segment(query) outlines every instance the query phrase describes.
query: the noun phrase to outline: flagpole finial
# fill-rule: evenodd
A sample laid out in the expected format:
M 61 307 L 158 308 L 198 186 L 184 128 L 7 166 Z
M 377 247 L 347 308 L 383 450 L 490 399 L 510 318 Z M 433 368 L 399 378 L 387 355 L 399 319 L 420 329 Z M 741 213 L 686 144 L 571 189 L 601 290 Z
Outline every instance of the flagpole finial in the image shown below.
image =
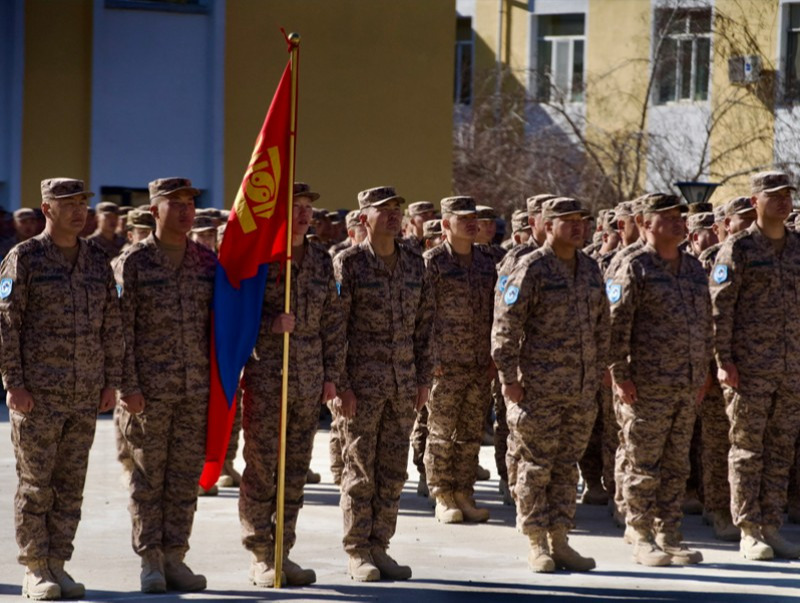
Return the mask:
M 290 45 L 295 46 L 299 45 L 301 36 L 297 33 L 291 33 L 288 37 L 288 41 Z

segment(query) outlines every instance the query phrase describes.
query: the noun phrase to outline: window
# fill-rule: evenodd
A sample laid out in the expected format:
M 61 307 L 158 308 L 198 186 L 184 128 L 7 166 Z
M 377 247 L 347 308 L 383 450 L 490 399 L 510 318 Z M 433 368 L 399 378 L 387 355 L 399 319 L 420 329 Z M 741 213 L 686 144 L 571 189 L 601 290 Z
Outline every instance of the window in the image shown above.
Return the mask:
M 800 100 L 800 4 L 793 4 L 789 6 L 789 27 L 787 35 L 786 76 L 786 94 L 787 100 L 797 101 Z
M 585 45 L 584 14 L 564 14 L 542 16 L 538 18 L 537 87 L 537 98 L 542 101 L 565 102 L 584 102 L 584 51 Z
M 467 105 L 471 104 L 472 96 L 473 45 L 473 38 L 471 22 L 471 18 L 457 18 L 457 24 L 455 58 L 454 103 Z
M 654 59 L 656 63 L 655 102 L 659 104 L 677 101 L 708 101 L 711 31 L 711 8 L 680 9 L 676 8 L 657 9 L 655 16 L 656 38 L 661 41 Z

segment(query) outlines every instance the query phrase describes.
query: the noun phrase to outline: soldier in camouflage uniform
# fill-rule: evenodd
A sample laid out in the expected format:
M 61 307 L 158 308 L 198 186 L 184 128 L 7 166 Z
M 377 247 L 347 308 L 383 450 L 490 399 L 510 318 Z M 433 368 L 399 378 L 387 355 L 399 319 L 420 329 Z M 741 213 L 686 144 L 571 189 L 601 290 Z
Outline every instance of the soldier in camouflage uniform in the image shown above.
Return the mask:
M 489 389 L 494 370 L 490 354 L 490 336 L 493 307 L 493 293 L 496 276 L 493 258 L 473 245 L 478 228 L 474 199 L 461 195 L 441 200 L 443 230 L 447 239 L 443 244 L 423 254 L 435 308 L 433 330 L 434 382 L 428 402 L 428 434 L 424 460 L 428 486 L 436 501 L 435 516 L 442 523 L 481 522 L 489 519 L 489 510 L 474 507 L 473 492 Z
M 435 219 L 435 209 L 434 204 L 428 201 L 419 201 L 408 205 L 407 211 L 407 220 L 406 224 L 405 235 L 402 240 L 413 248 L 421 253 L 424 249 L 423 243 L 424 231 L 424 223 L 429 220 Z
M 337 387 L 342 401 L 341 410 L 345 417 L 345 467 L 342 479 L 341 506 L 344 518 L 344 548 L 349 557 L 349 572 L 352 578 L 362 581 L 411 578 L 411 568 L 397 564 L 386 552 L 395 530 L 400 496 L 405 480 L 410 435 L 415 413 L 427 400 L 432 377 L 432 367 L 430 347 L 433 306 L 422 257 L 407 246 L 395 242 L 402 218 L 400 207 L 404 201 L 392 187 L 380 187 L 359 192 L 358 199 L 368 236 L 365 241 L 341 253 L 335 258 L 334 266 L 347 333 L 347 351 Z
M 132 537 L 133 550 L 142 557 L 141 590 L 150 593 L 164 592 L 167 587 L 181 591 L 196 591 L 206 588 L 205 578 L 192 572 L 184 562 L 197 502 L 197 484 L 204 463 L 209 377 L 209 314 L 217 259 L 213 253 L 186 238 L 194 219 L 194 198 L 200 193 L 187 178 L 164 178 L 148 183 L 156 229 L 151 236 L 130 248 L 116 266 L 115 273 L 120 296 L 125 346 L 125 357 L 120 402 L 124 410 L 119 421 L 134 462 L 131 480 L 130 510 L 133 524 Z
M 686 208 L 675 195 L 655 193 L 643 198 L 646 244 L 626 258 L 606 287 L 611 307 L 611 371 L 618 415 L 621 420 L 625 453 L 624 497 L 627 510 L 627 535 L 634 545 L 634 561 L 644 565 L 692 564 L 702 561 L 702 554 L 687 548 L 680 540 L 681 507 L 689 471 L 688 453 L 698 404 L 704 394 L 711 355 L 711 322 L 707 280 L 702 266 L 695 258 L 678 250 L 685 228 L 682 214 Z
M 294 183 L 294 195 L 292 235 L 291 313 L 284 313 L 285 280 L 279 263 L 271 264 L 264 294 L 259 336 L 251 357 L 245 367 L 242 382 L 245 468 L 240 487 L 239 510 L 245 548 L 251 552 L 250 581 L 257 586 L 272 587 L 275 581 L 275 533 L 273 519 L 276 509 L 278 453 L 282 382 L 283 334 L 290 333 L 286 447 L 283 569 L 288 585 L 308 585 L 316 580 L 315 571 L 303 569 L 287 557 L 296 540 L 296 522 L 303 500 L 303 489 L 310 463 L 320 406 L 336 396 L 338 357 L 344 354 L 343 326 L 338 310 L 338 298 L 331 259 L 325 248 L 305 240 L 312 212 L 312 203 L 320 197 L 306 183 Z
M 13 225 L 14 233 L 10 236 L 0 240 L 0 259 L 6 256 L 14 246 L 31 238 L 37 234 L 38 226 L 37 214 L 35 210 L 30 208 L 21 208 L 13 211 Z
M 605 364 L 608 342 L 608 305 L 603 293 L 602 277 L 596 263 L 579 251 L 582 244 L 585 211 L 577 200 L 556 197 L 543 203 L 543 217 L 547 224 L 547 244 L 523 258 L 509 277 L 504 289 L 503 300 L 496 308 L 492 334 L 492 353 L 507 402 L 507 414 L 510 431 L 508 457 L 514 459 L 516 476 L 513 491 L 517 507 L 517 526 L 530 540 L 529 563 L 535 572 L 552 572 L 556 568 L 585 572 L 595 567 L 594 559 L 582 557 L 568 545 L 567 533 L 574 525 L 575 495 L 578 479 L 577 461 L 583 453 L 594 423 L 596 408 L 594 399 Z
M 718 253 L 711 277 L 711 293 L 714 310 L 716 358 L 720 383 L 735 390 L 726 408 L 730 422 L 729 478 L 731 489 L 731 512 L 733 521 L 741 530 L 740 550 L 746 559 L 800 558 L 800 546 L 786 541 L 779 533 L 787 495 L 788 475 L 793 461 L 800 424 L 800 325 L 795 317 L 800 279 L 800 237 L 786 230 L 784 222 L 792 207 L 791 191 L 796 190 L 785 173 L 779 172 L 762 172 L 751 177 L 751 201 L 756 210 L 756 221 L 747 229 L 728 238 Z
M 497 224 L 498 216 L 495 210 L 489 206 L 479 205 L 476 206 L 479 225 L 479 230 L 476 242 L 483 250 L 488 252 L 494 259 L 496 264 L 500 262 L 506 253 L 506 249 L 493 241 L 497 232 Z
M 189 238 L 193 241 L 205 247 L 216 254 L 217 252 L 217 227 L 213 218 L 209 216 L 196 216 L 189 234 Z
M 125 238 L 117 233 L 117 227 L 119 219 L 119 207 L 114 202 L 101 202 L 96 206 L 97 226 L 97 230 L 86 239 L 96 245 L 105 252 L 110 259 L 116 257 L 120 252 L 126 241 Z
M 366 231 L 359 219 L 360 210 L 354 210 L 347 213 L 345 221 L 347 232 L 347 238 L 342 241 L 331 246 L 328 251 L 332 259 L 340 252 L 362 241 L 366 236 Z
M 74 536 L 78 526 L 89 453 L 94 437 L 97 413 L 112 409 L 122 373 L 121 324 L 113 276 L 104 253 L 76 237 L 85 223 L 88 198 L 93 195 L 80 180 L 57 178 L 41 181 L 42 207 L 47 220 L 44 232 L 14 247 L 0 266 L 0 329 L 2 378 L 8 404 L 18 480 L 14 509 L 19 562 L 27 567 L 21 594 L 32 599 L 82 598 L 86 589 L 64 572 L 64 563 L 72 557 Z

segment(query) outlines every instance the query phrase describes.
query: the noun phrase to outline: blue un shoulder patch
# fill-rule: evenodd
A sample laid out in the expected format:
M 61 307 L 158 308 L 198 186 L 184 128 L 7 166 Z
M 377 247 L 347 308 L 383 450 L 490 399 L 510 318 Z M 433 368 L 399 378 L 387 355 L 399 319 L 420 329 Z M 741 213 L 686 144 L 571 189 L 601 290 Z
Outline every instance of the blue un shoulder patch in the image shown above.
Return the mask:
M 516 285 L 512 285 L 505 290 L 504 300 L 507 305 L 513 305 L 517 301 L 519 294 L 519 289 Z
M 341 295 L 341 282 L 337 281 L 336 284 L 337 295 L 340 297 Z
M 720 284 L 725 283 L 728 279 L 728 266 L 724 264 L 720 264 L 715 267 L 713 273 L 712 277 L 715 283 Z
M 609 302 L 613 304 L 619 301 L 621 297 L 622 289 L 621 285 L 613 282 L 608 282 L 606 286 L 607 295 Z
M 116 291 L 119 299 L 122 295 L 122 289 L 123 291 L 122 285 L 118 284 L 116 284 Z
M 504 293 L 509 276 L 508 275 L 504 275 L 499 278 L 497 287 L 499 292 Z
M 13 285 L 13 280 L 10 278 L 4 278 L 0 280 L 0 299 L 5 299 L 9 297 L 12 291 Z

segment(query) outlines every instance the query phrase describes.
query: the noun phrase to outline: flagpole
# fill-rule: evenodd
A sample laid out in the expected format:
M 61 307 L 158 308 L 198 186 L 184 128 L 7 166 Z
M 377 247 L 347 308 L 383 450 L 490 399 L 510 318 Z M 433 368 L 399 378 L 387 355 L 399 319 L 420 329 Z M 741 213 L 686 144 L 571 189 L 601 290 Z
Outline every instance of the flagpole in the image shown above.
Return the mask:
M 284 517 L 286 445 L 288 406 L 288 382 L 290 333 L 285 332 L 283 338 L 283 353 L 278 465 L 277 472 L 276 517 L 274 542 L 275 560 L 275 575 L 274 588 L 280 588 L 282 580 Z M 288 192 L 287 225 L 287 255 L 284 284 L 285 288 L 284 313 L 289 314 L 291 310 L 292 229 L 294 172 L 295 168 L 295 144 L 297 124 L 297 104 L 298 70 L 300 35 L 292 32 L 287 38 L 291 49 L 291 101 L 289 151 L 289 165 L 287 183 Z

